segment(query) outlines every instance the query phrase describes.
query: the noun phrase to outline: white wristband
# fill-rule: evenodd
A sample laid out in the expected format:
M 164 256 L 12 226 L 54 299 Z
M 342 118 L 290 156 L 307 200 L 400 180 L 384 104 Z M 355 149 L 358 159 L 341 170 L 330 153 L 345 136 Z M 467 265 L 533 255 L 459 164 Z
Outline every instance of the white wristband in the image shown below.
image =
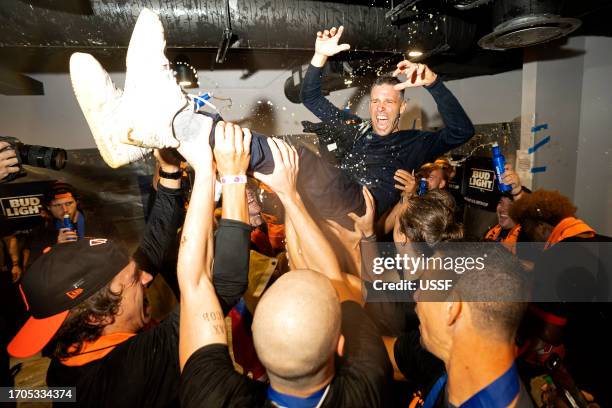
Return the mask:
M 232 175 L 228 176 L 224 176 L 220 178 L 220 182 L 222 185 L 229 184 L 245 184 L 247 183 L 247 179 L 246 175 Z

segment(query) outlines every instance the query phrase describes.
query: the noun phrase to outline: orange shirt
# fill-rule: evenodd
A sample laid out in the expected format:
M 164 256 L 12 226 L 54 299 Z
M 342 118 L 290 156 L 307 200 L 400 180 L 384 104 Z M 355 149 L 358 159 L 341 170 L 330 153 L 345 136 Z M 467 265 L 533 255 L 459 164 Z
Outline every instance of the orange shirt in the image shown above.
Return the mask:
M 583 221 L 574 217 L 567 217 L 557 224 L 549 236 L 545 246 L 545 250 L 550 248 L 555 244 L 563 240 L 571 237 L 592 238 L 595 236 L 595 230 L 588 225 Z
M 498 224 L 489 230 L 485 235 L 485 239 L 488 240 L 500 242 L 504 244 L 504 246 L 514 254 L 516 254 L 516 243 L 518 240 L 518 236 L 520 232 L 521 228 L 520 224 L 516 224 L 515 226 L 511 228 L 508 234 L 504 238 L 500 238 L 502 227 Z

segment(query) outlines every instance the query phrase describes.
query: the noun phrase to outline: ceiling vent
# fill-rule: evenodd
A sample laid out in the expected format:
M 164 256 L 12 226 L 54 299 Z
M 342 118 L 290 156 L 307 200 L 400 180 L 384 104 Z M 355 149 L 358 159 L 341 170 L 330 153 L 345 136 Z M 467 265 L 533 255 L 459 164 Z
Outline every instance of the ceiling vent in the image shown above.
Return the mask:
M 497 0 L 493 7 L 493 23 L 495 27 L 493 32 L 481 38 L 478 43 L 483 49 L 502 50 L 526 47 L 546 42 L 563 37 L 580 27 L 581 21 L 574 18 L 565 18 L 561 17 L 563 2 L 556 0 Z

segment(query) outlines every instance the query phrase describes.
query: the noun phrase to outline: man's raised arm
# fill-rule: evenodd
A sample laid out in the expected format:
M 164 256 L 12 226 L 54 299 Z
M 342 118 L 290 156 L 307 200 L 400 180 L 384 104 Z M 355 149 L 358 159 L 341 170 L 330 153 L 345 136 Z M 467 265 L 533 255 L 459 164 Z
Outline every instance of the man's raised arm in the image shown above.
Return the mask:
M 434 99 L 445 127 L 435 132 L 425 132 L 428 140 L 424 161 L 429 162 L 446 152 L 465 143 L 473 136 L 475 131 L 474 126 L 457 99 L 444 84 L 441 79 L 424 64 L 418 64 L 405 60 L 397 64 L 394 76 L 405 75 L 407 80 L 394 86 L 397 91 L 410 87 L 424 86 Z
M 296 242 L 288 242 L 288 250 L 290 259 L 303 259 L 304 265 L 294 265 L 299 268 L 304 267 L 319 272 L 330 279 L 337 291 L 341 301 L 352 300 L 361 303 L 361 297 L 351 290 L 347 277 L 341 270 L 333 249 L 315 222 L 307 211 L 296 189 L 297 174 L 299 170 L 299 157 L 296 149 L 279 139 L 269 138 L 268 142 L 275 162 L 274 172 L 269 175 L 255 173 L 255 177 L 262 181 L 273 189 L 278 195 L 285 209 L 285 215 L 290 221 L 293 229 Z
M 349 119 L 358 119 L 358 117 L 339 109 L 326 99 L 323 95 L 321 89 L 322 69 L 329 57 L 346 50 L 350 49 L 350 44 L 338 44 L 344 28 L 341 25 L 337 30 L 335 26 L 330 30 L 318 31 L 315 45 L 315 53 L 308 68 L 304 78 L 301 90 L 301 98 L 305 107 L 321 120 L 338 124 Z
M 213 283 L 224 313 L 228 313 L 231 308 L 236 305 L 248 287 L 248 277 L 250 253 L 250 239 L 251 227 L 249 223 L 248 206 L 246 196 L 246 173 L 249 163 L 250 154 L 251 132 L 247 129 L 243 129 L 244 135 L 244 141 L 238 127 L 236 132 L 234 125 L 227 122 L 224 132 L 215 132 L 215 140 L 214 155 L 218 173 L 222 184 L 222 215 L 215 237 L 215 260 L 213 268 Z
M 208 140 L 212 120 L 208 119 L 209 125 L 201 130 L 199 134 L 181 141 L 180 153 L 185 157 L 195 170 L 195 178 L 191 198 L 184 225 L 179 252 L 177 268 L 178 281 L 181 293 L 180 312 L 179 362 L 182 369 L 189 358 L 194 352 L 203 346 L 214 343 L 227 344 L 224 317 L 212 283 L 210 274 L 213 257 L 213 224 L 215 169 L 212 152 Z M 218 122 L 214 132 L 224 132 L 224 123 Z

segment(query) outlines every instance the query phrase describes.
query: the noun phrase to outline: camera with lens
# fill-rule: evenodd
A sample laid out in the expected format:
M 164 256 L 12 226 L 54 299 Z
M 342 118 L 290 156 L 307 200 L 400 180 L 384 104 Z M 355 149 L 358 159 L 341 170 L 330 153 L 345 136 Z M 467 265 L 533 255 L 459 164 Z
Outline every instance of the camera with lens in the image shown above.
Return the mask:
M 18 162 L 19 172 L 10 174 L 0 181 L 0 183 L 13 181 L 17 178 L 27 175 L 22 165 L 26 165 L 56 170 L 60 170 L 65 167 L 67 160 L 67 153 L 64 149 L 35 145 L 30 145 L 22 143 L 19 139 L 7 136 L 0 136 L 0 142 L 6 142 L 10 145 L 0 151 L 10 149 L 15 151 Z

